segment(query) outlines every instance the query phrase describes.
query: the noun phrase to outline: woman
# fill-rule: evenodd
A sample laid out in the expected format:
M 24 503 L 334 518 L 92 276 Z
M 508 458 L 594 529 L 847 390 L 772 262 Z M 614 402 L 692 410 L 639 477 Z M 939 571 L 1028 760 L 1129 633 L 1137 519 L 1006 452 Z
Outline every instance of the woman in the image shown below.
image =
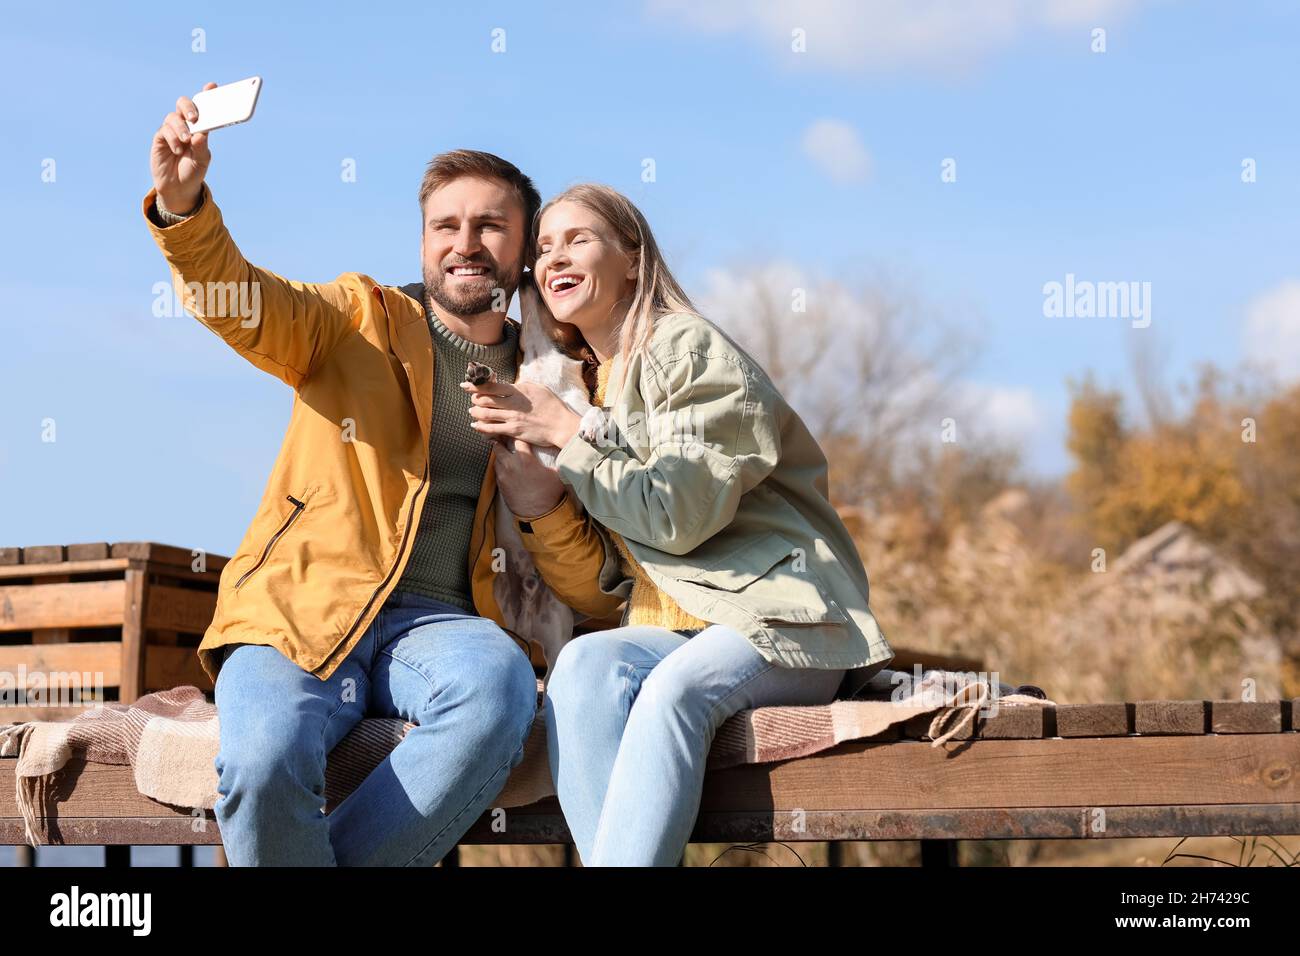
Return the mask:
M 868 579 L 850 536 L 827 499 L 827 458 L 755 360 L 695 310 L 671 274 L 639 209 L 609 187 L 588 184 L 571 187 L 538 211 L 535 280 L 556 320 L 577 326 L 600 363 L 594 404 L 610 409 L 614 427 L 591 443 L 578 434 L 580 419 L 544 387 L 495 383 L 475 390 L 470 412 L 476 430 L 558 449 L 557 474 L 619 549 L 631 589 L 621 627 L 582 635 L 565 646 L 552 667 L 545 704 L 550 762 L 561 805 L 584 865 L 674 865 L 680 860 L 698 814 L 706 759 L 717 728 L 742 708 L 827 704 L 843 689 L 850 694 L 894 656 L 868 608 Z

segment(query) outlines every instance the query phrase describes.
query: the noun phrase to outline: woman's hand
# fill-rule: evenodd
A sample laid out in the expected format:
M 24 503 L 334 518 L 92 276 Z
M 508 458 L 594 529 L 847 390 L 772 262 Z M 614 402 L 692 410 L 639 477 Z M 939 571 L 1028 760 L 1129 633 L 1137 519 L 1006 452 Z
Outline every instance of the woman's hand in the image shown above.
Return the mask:
M 522 382 L 515 385 L 502 382 L 487 382 L 481 385 L 463 382 L 459 385 L 471 394 L 471 427 L 490 437 L 516 438 L 535 446 L 549 446 L 562 449 L 578 431 L 581 418 L 546 387 L 535 383 Z

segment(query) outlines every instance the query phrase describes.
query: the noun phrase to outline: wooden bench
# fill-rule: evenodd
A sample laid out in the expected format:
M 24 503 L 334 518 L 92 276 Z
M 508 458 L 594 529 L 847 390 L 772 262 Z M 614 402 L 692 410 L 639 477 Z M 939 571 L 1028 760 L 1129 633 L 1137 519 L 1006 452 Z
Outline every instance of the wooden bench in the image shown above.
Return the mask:
M 920 840 L 924 863 L 952 863 L 958 840 L 1280 835 L 1300 834 L 1300 739 L 1297 702 L 1147 701 L 1003 709 L 995 719 L 978 718 L 959 738 L 933 749 L 925 737 L 929 716 L 868 741 L 849 742 L 812 756 L 771 764 L 741 766 L 708 773 L 694 842 Z M 213 613 L 218 576 L 227 559 L 210 553 L 196 569 L 194 551 L 148 542 L 0 548 L 0 671 L 89 671 L 101 673 L 111 699 L 132 701 L 145 692 L 189 683 L 211 691 L 194 650 Z M 129 768 L 73 761 L 60 775 L 45 842 L 127 848 L 132 845 L 218 845 L 221 837 L 211 814 L 164 806 L 137 793 Z M 552 798 L 506 812 L 506 833 L 494 833 L 486 815 L 465 835 L 465 844 L 567 844 L 570 838 L 557 802 Z M 24 828 L 15 803 L 14 760 L 0 757 L 0 845 L 22 845 Z M 979 672 L 980 661 L 899 650 L 890 667 L 910 671 L 914 665 Z M 77 709 L 0 708 L 0 724 L 31 719 L 68 719 Z
M 887 739 L 847 742 L 816 755 L 770 764 L 733 767 L 708 773 L 693 842 L 921 841 L 923 865 L 956 863 L 956 841 L 1300 834 L 1300 735 L 1296 727 L 1299 702 L 1143 701 L 1003 709 L 993 718 L 978 717 L 960 736 L 934 749 L 924 735 L 929 716 L 892 729 Z M 197 818 L 190 811 L 161 805 L 136 793 L 129 768 L 74 762 L 62 774 L 46 839 L 52 843 L 117 846 L 220 844 L 220 834 L 210 811 Z M 570 837 L 554 797 L 506 811 L 506 832 L 494 832 L 487 814 L 462 839 L 463 844 L 568 844 Z M 0 844 L 22 844 L 23 827 L 14 800 L 13 760 L 0 758 Z

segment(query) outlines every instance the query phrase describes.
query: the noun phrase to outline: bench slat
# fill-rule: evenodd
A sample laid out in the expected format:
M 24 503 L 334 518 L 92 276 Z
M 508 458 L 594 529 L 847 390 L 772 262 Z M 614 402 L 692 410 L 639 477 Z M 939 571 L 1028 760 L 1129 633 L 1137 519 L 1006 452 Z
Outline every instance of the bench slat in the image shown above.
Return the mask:
M 1300 734 L 1099 738 L 949 742 L 941 747 L 909 742 L 882 744 L 848 742 L 816 756 L 767 765 L 744 765 L 723 770 L 714 776 L 718 790 L 705 789 L 701 810 L 741 810 L 783 808 L 814 810 L 863 809 L 928 809 L 1235 804 L 1246 803 L 1300 803 Z
M 1153 700 L 1134 702 L 1134 728 L 1136 733 L 1151 735 L 1185 735 L 1206 733 L 1209 709 L 1208 702 L 1203 700 L 1189 701 Z
M 1064 738 L 1083 737 L 1103 737 L 1124 736 L 1133 733 L 1133 704 L 1122 702 L 1107 702 L 1109 703 L 1058 704 L 1055 709 L 1056 735 Z
M 60 845 L 170 845 L 221 845 L 218 823 L 208 814 L 205 828 L 196 832 L 191 818 L 186 815 L 162 817 L 126 817 L 110 819 L 80 818 L 60 821 Z M 24 843 L 24 828 L 21 820 L 0 819 L 0 845 L 20 845 Z
M 701 805 L 701 819 L 766 820 L 777 834 L 785 833 L 800 820 L 817 822 L 817 829 L 802 839 L 827 839 L 828 827 L 837 827 L 842 839 L 977 838 L 992 833 L 1031 838 L 1191 834 L 1197 826 L 1235 834 L 1300 832 L 1300 733 L 1263 735 L 1020 740 L 977 740 L 939 748 L 915 741 L 886 744 L 845 743 L 821 754 L 772 764 L 744 765 L 708 773 Z M 56 785 L 55 813 L 65 840 L 72 840 L 62 825 L 73 821 L 166 818 L 170 809 L 137 793 L 129 768 L 74 761 Z M 554 832 L 554 823 L 535 818 L 558 815 L 558 805 L 552 797 L 532 807 L 506 810 L 507 831 L 492 842 L 522 843 L 529 832 Z M 14 799 L 13 758 L 0 759 L 0 830 L 20 819 Z M 1106 807 L 1106 830 L 1099 833 L 1079 829 L 1094 826 L 1098 807 Z M 190 812 L 177 809 L 170 813 L 189 825 Z
M 1300 806 L 1247 804 L 1210 807 L 1108 807 L 1104 833 L 1092 829 L 1092 808 L 1041 808 L 1010 813 L 998 810 L 964 810 L 939 813 L 911 810 L 810 812 L 797 829 L 788 817 L 775 818 L 770 814 L 714 813 L 700 814 L 690 842 L 798 842 L 938 839 L 983 840 L 1037 838 L 1076 839 L 1277 835 L 1300 834 Z M 188 815 L 166 817 L 129 817 L 110 820 L 82 818 L 60 820 L 60 832 L 65 845 L 220 845 L 219 828 L 211 817 L 200 831 Z M 557 805 L 542 800 L 532 806 L 507 811 L 507 831 L 494 832 L 492 813 L 485 814 L 459 842 L 463 845 L 513 845 L 569 843 L 572 839 Z M 0 845 L 20 845 L 23 841 L 22 821 L 0 818 Z
M 1211 732 L 1225 734 L 1266 733 L 1277 733 L 1282 731 L 1284 726 L 1284 701 L 1263 702 L 1213 701 L 1209 703 L 1211 708 Z

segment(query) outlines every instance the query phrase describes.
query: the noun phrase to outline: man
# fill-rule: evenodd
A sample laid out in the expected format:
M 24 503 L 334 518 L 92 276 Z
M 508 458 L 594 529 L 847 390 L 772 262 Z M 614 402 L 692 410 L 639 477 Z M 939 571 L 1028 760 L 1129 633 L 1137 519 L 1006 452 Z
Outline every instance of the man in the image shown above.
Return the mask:
M 221 728 L 216 815 L 231 865 L 434 865 L 488 808 L 519 761 L 536 712 L 537 688 L 526 636 L 508 634 L 492 596 L 496 478 L 517 521 L 524 541 L 550 587 L 581 615 L 608 616 L 626 595 L 608 537 L 580 513 L 560 482 L 522 443 L 500 448 L 470 428 L 469 397 L 458 385 L 469 359 L 491 365 L 503 381 L 513 381 L 519 360 L 518 325 L 504 314 L 525 266 L 525 241 L 540 197 L 518 168 L 491 154 L 461 150 L 434 157 L 421 184 L 423 286 L 384 287 L 356 272 L 319 285 L 291 281 L 247 263 L 224 226 L 205 178 L 211 159 L 207 135 L 187 132 L 199 111 L 183 96 L 154 136 L 150 158 L 154 187 L 144 200 L 144 215 L 189 310 L 249 361 L 295 388 L 292 417 L 257 514 L 222 575 L 215 616 L 199 648 L 201 664 L 214 681 Z M 324 767 L 329 752 L 363 716 L 398 716 L 419 724 L 329 816 L 323 813 Z

